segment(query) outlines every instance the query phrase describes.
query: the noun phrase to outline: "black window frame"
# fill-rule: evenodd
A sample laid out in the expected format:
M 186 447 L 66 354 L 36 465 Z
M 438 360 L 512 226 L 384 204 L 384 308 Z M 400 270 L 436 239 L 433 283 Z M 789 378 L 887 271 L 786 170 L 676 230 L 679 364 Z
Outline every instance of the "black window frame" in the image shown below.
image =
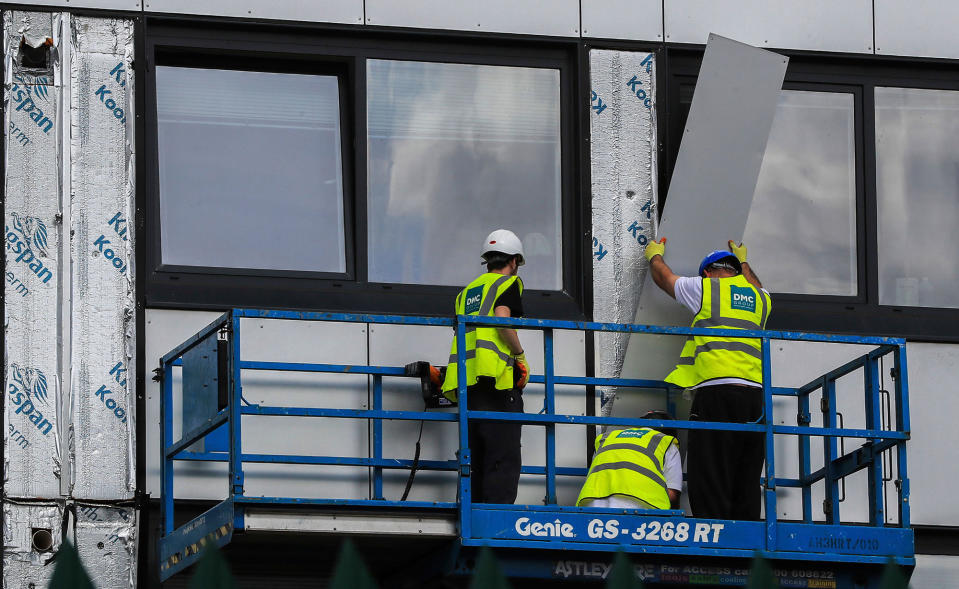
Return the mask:
M 791 58 L 782 88 L 800 90 L 854 92 L 855 98 L 857 272 L 858 290 L 856 297 L 774 293 L 774 309 L 766 326 L 771 329 L 905 337 L 913 341 L 959 341 L 959 309 L 882 305 L 878 304 L 878 228 L 874 88 L 878 86 L 951 90 L 959 90 L 959 74 L 953 65 L 941 60 L 863 56 L 841 56 L 807 52 L 780 51 Z M 689 83 L 695 84 L 703 54 L 702 47 L 667 47 L 665 63 L 660 72 L 660 79 L 666 91 L 659 96 L 665 122 L 664 153 L 660 160 L 660 211 L 664 205 L 688 110 L 681 106 Z M 762 276 L 762 268 L 757 268 L 758 275 Z
M 145 148 L 144 229 L 146 250 L 146 304 L 153 308 L 218 309 L 241 306 L 285 309 L 435 315 L 449 315 L 458 286 L 368 282 L 367 201 L 366 59 L 383 59 L 558 69 L 560 74 L 560 130 L 562 291 L 528 289 L 524 293 L 524 308 L 530 317 L 581 319 L 587 317 L 588 249 L 582 227 L 589 225 L 582 196 L 581 160 L 579 99 L 582 81 L 578 71 L 580 43 L 566 39 L 520 38 L 509 36 L 436 34 L 408 31 L 358 31 L 345 27 L 294 25 L 260 25 L 166 18 L 147 18 L 145 25 Z M 174 65 L 275 72 L 335 74 L 339 77 L 347 272 L 340 274 L 294 271 L 165 266 L 160 263 L 160 208 L 156 95 L 156 65 Z

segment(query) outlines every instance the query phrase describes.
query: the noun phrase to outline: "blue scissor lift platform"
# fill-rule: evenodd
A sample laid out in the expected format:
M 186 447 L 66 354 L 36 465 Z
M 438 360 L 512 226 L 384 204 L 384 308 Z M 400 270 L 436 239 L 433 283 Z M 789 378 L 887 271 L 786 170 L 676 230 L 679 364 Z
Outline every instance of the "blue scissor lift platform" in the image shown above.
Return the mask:
M 881 567 L 891 559 L 910 570 L 914 563 L 914 539 L 910 526 L 906 447 L 910 434 L 905 340 L 895 338 L 838 336 L 790 332 L 680 328 L 568 321 L 464 316 L 437 318 L 236 309 L 226 313 L 162 357 L 158 371 L 161 380 L 162 534 L 159 543 L 160 577 L 165 580 L 195 562 L 206 544 L 226 545 L 237 531 L 316 532 L 449 539 L 449 558 L 429 558 L 435 575 L 470 574 L 477 548 L 492 546 L 507 576 L 593 581 L 604 578 L 615 551 L 627 551 L 647 585 L 745 586 L 750 559 L 758 554 L 772 561 L 783 587 L 877 587 Z M 543 373 L 529 380 L 544 385 L 544 411 L 522 414 L 466 410 L 464 381 L 460 380 L 460 403 L 456 412 L 384 410 L 383 380 L 407 376 L 403 367 L 255 361 L 241 356 L 241 319 L 264 319 L 453 327 L 461 343 L 468 328 L 478 325 L 538 330 L 543 333 Z M 586 469 L 556 465 L 555 425 L 638 426 L 757 432 L 765 435 L 766 461 L 763 482 L 764 521 L 711 520 L 688 517 L 679 510 L 615 510 L 556 505 L 556 476 L 585 477 Z M 556 385 L 635 387 L 670 392 L 671 384 L 653 380 L 566 376 L 555 373 L 554 330 L 758 338 L 761 342 L 764 373 L 765 416 L 772 416 L 774 396 L 796 402 L 797 425 L 773 424 L 773 418 L 750 424 L 556 414 Z M 544 477 L 546 505 L 497 505 L 472 503 L 467 419 L 511 421 L 545 428 L 545 465 L 524 465 L 521 472 Z M 415 461 L 383 456 L 383 420 L 458 422 L 459 446 L 455 460 L 417 460 L 416 469 L 458 472 L 458 494 L 456 502 L 389 501 L 383 494 L 383 469 L 412 469 Z M 244 453 L 242 442 L 242 416 L 349 418 L 371 428 L 370 457 Z M 267 406 L 247 403 L 242 394 L 242 375 L 249 371 L 281 371 L 369 375 L 372 383 L 371 409 Z M 351 499 L 247 496 L 244 492 L 244 465 L 255 463 L 352 466 L 372 469 L 371 497 Z M 797 388 L 773 386 L 770 350 L 776 340 L 868 345 L 869 351 Z M 174 460 L 228 462 L 228 496 L 208 511 L 176 528 L 174 524 Z M 843 428 L 837 408 L 837 379 L 858 372 L 863 382 L 865 429 Z M 869 521 L 850 523 L 840 519 L 846 477 L 865 470 Z M 174 368 L 182 367 L 182 403 L 199 403 L 206 414 L 174 440 Z M 794 479 L 777 475 L 776 438 L 795 436 L 799 473 Z M 777 518 L 778 488 L 796 488 L 801 495 L 802 519 L 788 521 Z M 895 517 L 888 518 L 884 483 L 891 478 L 895 458 Z M 813 519 L 813 485 L 822 484 L 824 519 Z M 890 392 L 882 387 L 880 364 L 891 359 L 895 385 Z M 217 451 L 194 451 L 196 442 L 226 433 Z M 822 428 L 811 425 L 810 396 L 820 397 Z M 821 438 L 823 467 L 813 470 L 811 439 Z M 844 440 L 862 441 L 846 453 Z M 459 375 L 466 373 L 461 349 Z

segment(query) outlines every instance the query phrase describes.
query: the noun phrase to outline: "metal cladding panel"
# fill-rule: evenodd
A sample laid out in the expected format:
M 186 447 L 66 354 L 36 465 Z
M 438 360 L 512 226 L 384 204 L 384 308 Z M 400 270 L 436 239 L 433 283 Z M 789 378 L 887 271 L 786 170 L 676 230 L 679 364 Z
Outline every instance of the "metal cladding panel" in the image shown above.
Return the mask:
M 363 0 L 274 0 L 270 2 L 258 0 L 144 0 L 144 10 L 148 13 L 172 13 L 264 19 L 289 20 L 311 22 L 325 22 L 347 24 L 362 24 L 364 11 Z
M 910 399 L 911 439 L 908 444 L 911 518 L 914 525 L 959 526 L 959 495 L 942 491 L 959 482 L 959 472 L 955 467 L 955 449 L 959 442 L 959 429 L 955 424 L 955 415 L 959 408 L 959 400 L 954 389 L 956 368 L 959 363 L 959 344 L 909 343 L 907 347 Z
M 663 4 L 661 0 L 581 0 L 582 28 L 583 37 L 659 41 L 663 40 Z
M 927 0 L 919 2 L 903 2 L 899 0 L 875 0 L 875 40 L 876 54 L 959 59 L 959 46 L 956 42 L 956 30 L 959 25 L 959 4 L 951 0 Z
M 656 155 L 655 59 L 652 53 L 602 50 L 590 50 L 591 103 L 590 107 L 593 261 L 593 319 L 602 322 L 630 323 L 635 315 L 648 267 L 643 248 L 656 232 L 658 193 Z M 597 377 L 620 377 L 630 335 L 614 333 L 596 333 Z M 603 415 L 608 415 L 616 394 L 615 388 L 601 388 Z
M 388 325 L 371 325 L 369 351 L 371 365 L 400 366 L 417 361 L 427 361 L 436 366 L 446 366 L 450 351 L 452 330 L 447 327 Z M 456 423 L 424 422 L 420 459 L 426 460 L 454 460 L 459 441 Z M 424 471 L 417 473 L 408 500 L 427 501 L 455 501 L 457 477 L 454 472 Z M 383 455 L 390 458 L 413 459 L 419 431 L 420 421 L 383 421 Z M 396 410 L 423 411 L 424 404 L 418 379 L 404 378 L 383 378 L 383 404 L 385 409 Z M 384 495 L 387 499 L 398 500 L 404 491 L 409 474 L 406 470 L 384 470 Z M 437 412 L 455 413 L 456 409 L 432 409 Z
M 720 3 L 710 0 L 665 0 L 665 33 L 667 42 L 703 44 L 710 33 L 732 37 L 755 46 L 820 51 L 872 53 L 873 38 L 872 0 L 808 0 L 804 2 L 789 0 L 768 0 L 761 2 L 750 0 L 728 0 Z
M 138 0 L 31 0 L 30 4 L 38 6 L 50 6 L 76 9 L 81 8 L 86 8 L 127 11 L 137 11 L 141 10 L 141 2 Z
M 136 532 L 138 528 L 136 512 L 131 508 L 77 504 L 75 532 L 77 550 L 86 570 L 90 576 L 94 586 L 100 589 L 128 589 L 136 586 L 138 543 Z
M 373 25 L 437 29 L 447 29 L 557 36 L 580 36 L 580 4 L 578 0 L 488 0 L 484 2 L 475 2 L 471 0 L 407 0 L 400 2 L 393 0 L 366 0 L 366 24 Z
M 4 83 L 5 224 L 6 261 L 4 347 L 6 402 L 4 448 L 5 495 L 15 497 L 51 498 L 60 496 L 61 453 L 60 448 L 61 383 L 60 328 L 61 278 L 63 273 L 60 205 L 63 119 L 60 101 L 62 91 L 61 62 L 51 56 L 49 67 L 34 69 L 21 68 L 17 56 L 22 34 L 34 39 L 53 38 L 53 56 L 62 48 L 61 19 L 59 14 L 12 11 L 3 13 L 4 31 L 5 78 Z
M 28 505 L 3 502 L 3 556 L 2 579 L 4 588 L 26 589 L 30 587 L 47 587 L 54 570 L 54 566 L 47 566 L 60 548 L 62 537 L 60 533 L 62 525 L 63 513 L 62 508 L 56 505 L 32 504 Z M 50 552 L 41 553 L 33 550 L 32 538 L 35 529 L 44 529 L 51 532 L 53 544 Z
M 134 197 L 133 158 L 133 24 L 131 20 L 74 17 L 71 69 L 72 83 L 71 183 L 72 325 L 72 430 L 75 496 L 87 499 L 130 499 L 135 491 L 134 426 L 135 307 L 133 253 L 133 201 Z
M 696 276 L 701 257 L 712 250 L 726 247 L 728 239 L 741 241 L 786 68 L 788 58 L 715 35 L 710 35 L 679 152 L 657 237 L 668 237 L 665 258 L 674 272 L 682 276 Z M 673 336 L 637 336 L 630 339 L 623 377 L 663 379 L 676 363 L 684 339 Z M 635 320 L 639 324 L 687 326 L 691 323 L 691 313 L 654 285 L 647 274 Z

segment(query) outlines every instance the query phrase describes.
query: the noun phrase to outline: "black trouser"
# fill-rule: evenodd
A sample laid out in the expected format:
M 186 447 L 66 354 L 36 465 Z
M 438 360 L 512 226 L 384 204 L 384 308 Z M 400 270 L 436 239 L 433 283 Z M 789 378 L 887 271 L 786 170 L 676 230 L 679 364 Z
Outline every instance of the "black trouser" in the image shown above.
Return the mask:
M 471 452 L 471 501 L 477 503 L 513 504 L 516 498 L 521 466 L 521 423 L 497 422 L 470 420 L 468 441 Z M 468 409 L 472 410 L 511 412 L 523 412 L 523 402 L 520 389 L 495 390 L 493 378 L 480 377 L 476 385 L 467 388 Z
M 761 492 L 759 485 L 765 455 L 764 434 L 760 433 L 699 430 L 690 430 L 688 437 L 687 470 L 687 484 L 691 509 L 695 517 L 723 519 L 756 520 L 760 519 Z M 690 412 L 690 420 L 742 423 L 757 421 L 763 415 L 763 392 L 760 388 L 731 385 L 717 385 L 697 388 Z

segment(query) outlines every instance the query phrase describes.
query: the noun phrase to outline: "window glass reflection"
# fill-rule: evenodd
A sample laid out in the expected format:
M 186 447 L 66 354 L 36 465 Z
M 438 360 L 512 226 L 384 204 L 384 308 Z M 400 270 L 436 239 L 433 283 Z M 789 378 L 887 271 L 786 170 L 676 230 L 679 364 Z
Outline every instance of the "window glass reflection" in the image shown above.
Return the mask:
M 336 272 L 345 272 L 343 192 L 339 118 L 338 78 L 331 76 L 304 75 L 160 66 L 156 71 L 160 189 L 161 255 L 163 264 L 236 268 Z
M 959 265 L 950 262 L 955 252 L 959 250 L 959 180 L 959 92 L 940 90 L 876 87 L 875 92 L 876 131 L 879 287 L 879 304 L 889 305 L 959 308 Z
M 743 240 L 749 246 L 749 257 L 766 288 L 773 292 L 815 295 L 857 295 L 856 203 L 855 118 L 853 94 L 784 90 L 780 96 Z
M 528 264 L 520 271 L 527 288 L 558 290 L 562 288 L 559 70 L 548 69 L 380 60 L 369 60 L 367 73 L 368 129 L 368 232 L 370 281 L 418 284 L 463 285 L 481 272 L 480 247 L 485 236 L 494 228 L 509 228 L 523 240 Z

